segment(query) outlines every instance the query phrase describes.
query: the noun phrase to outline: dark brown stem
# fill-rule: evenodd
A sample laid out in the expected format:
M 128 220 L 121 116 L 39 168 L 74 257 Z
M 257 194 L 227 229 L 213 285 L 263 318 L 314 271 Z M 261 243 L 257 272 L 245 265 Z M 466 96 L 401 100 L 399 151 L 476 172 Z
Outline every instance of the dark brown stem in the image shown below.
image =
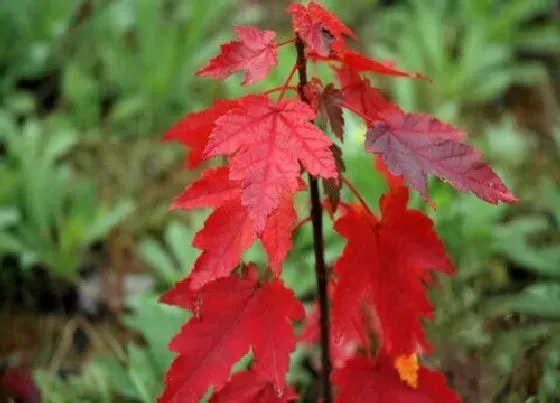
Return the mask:
M 333 403 L 333 396 L 330 377 L 331 371 L 330 338 L 330 325 L 328 291 L 328 282 L 327 271 L 324 258 L 324 244 L 322 228 L 322 223 L 323 215 L 318 182 L 316 178 L 309 174 L 311 209 L 311 218 L 313 226 L 314 249 L 317 292 L 320 311 L 320 329 L 321 351 L 321 378 L 324 403 Z M 298 87 L 298 92 L 301 99 L 309 104 L 309 100 L 305 97 L 304 89 L 307 82 L 307 76 L 305 46 L 298 34 L 295 43 L 297 54 L 297 67 L 299 76 Z

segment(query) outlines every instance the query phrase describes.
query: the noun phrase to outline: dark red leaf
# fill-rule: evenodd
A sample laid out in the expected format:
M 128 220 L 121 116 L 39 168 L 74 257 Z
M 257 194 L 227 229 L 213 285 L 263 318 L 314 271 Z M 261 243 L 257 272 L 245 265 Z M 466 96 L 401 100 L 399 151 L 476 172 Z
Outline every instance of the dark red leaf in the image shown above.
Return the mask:
M 383 110 L 380 114 L 382 121 L 375 122 L 368 131 L 366 137 L 366 147 L 367 151 L 380 155 L 393 175 L 402 175 L 405 181 L 427 200 L 427 174 L 430 173 L 448 182 L 460 191 L 473 193 L 483 200 L 495 204 L 499 202 L 513 203 L 517 200 L 488 165 L 480 160 L 482 154 L 469 145 L 461 143 L 465 134 L 455 128 L 428 115 L 407 113 L 395 107 Z
M 252 26 L 236 26 L 234 29 L 240 40 L 231 42 L 221 46 L 221 53 L 213 59 L 210 62 L 206 67 L 196 73 L 197 76 L 207 77 L 217 79 L 224 79 L 238 71 L 245 71 L 246 75 L 242 84 L 245 85 L 254 83 L 265 78 L 271 69 L 277 65 L 277 47 L 273 42 L 276 35 L 274 31 L 261 31 L 257 28 Z
M 280 403 L 289 402 L 297 399 L 297 395 L 293 390 L 288 387 L 285 389 L 283 396 L 279 397 L 276 392 L 273 384 L 260 378 L 254 370 L 247 371 L 236 373 L 226 385 L 225 387 L 212 396 L 210 403 Z
M 354 358 L 346 364 L 345 368 L 335 371 L 332 378 L 338 389 L 338 395 L 335 403 L 354 403 L 358 402 L 381 403 L 458 403 L 461 401 L 456 393 L 447 387 L 444 376 L 437 372 L 421 367 L 418 372 L 418 388 L 413 388 L 401 380 L 398 373 L 393 364 L 386 356 L 381 355 L 373 362 L 366 358 Z

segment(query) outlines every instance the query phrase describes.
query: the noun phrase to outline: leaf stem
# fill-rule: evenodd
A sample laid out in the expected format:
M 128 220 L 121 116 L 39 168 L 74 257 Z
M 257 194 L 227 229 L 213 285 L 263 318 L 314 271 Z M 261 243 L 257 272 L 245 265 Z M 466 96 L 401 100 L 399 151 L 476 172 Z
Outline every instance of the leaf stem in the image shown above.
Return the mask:
M 330 349 L 330 325 L 328 291 L 328 281 L 324 255 L 324 242 L 322 228 L 323 215 L 318 182 L 316 178 L 309 174 L 311 209 L 311 217 L 313 228 L 316 282 L 320 314 L 321 365 L 322 363 L 321 375 L 323 403 L 333 403 L 333 396 L 330 376 L 332 367 Z M 307 76 L 305 46 L 299 35 L 296 35 L 295 44 L 297 55 L 297 61 L 295 67 L 297 67 L 299 77 L 298 86 L 298 93 L 303 102 L 310 103 L 305 95 L 304 90 L 307 80 Z
M 279 47 L 289 44 L 293 43 L 297 40 L 294 38 L 292 38 L 290 39 L 276 44 L 277 47 Z
M 293 78 L 295 74 L 298 69 L 299 62 L 297 62 L 293 67 L 285 81 L 283 85 L 283 88 L 278 98 L 278 101 L 282 99 L 285 93 L 288 88 L 292 88 L 289 84 L 290 82 Z M 297 89 L 299 92 L 299 83 Z
M 374 215 L 373 214 L 364 198 L 361 195 L 355 186 L 350 182 L 348 178 L 343 175 L 341 175 L 341 179 L 342 181 L 356 197 L 365 209 L 372 215 Z
M 275 87 L 267 90 L 262 93 L 264 95 L 268 95 L 275 92 L 282 91 L 290 90 L 297 91 L 297 87 L 293 86 L 289 86 L 283 85 L 281 86 Z
M 312 221 L 312 217 L 310 216 L 301 220 L 297 223 L 296 224 L 293 229 L 292 232 L 296 232 L 297 231 L 305 224 Z

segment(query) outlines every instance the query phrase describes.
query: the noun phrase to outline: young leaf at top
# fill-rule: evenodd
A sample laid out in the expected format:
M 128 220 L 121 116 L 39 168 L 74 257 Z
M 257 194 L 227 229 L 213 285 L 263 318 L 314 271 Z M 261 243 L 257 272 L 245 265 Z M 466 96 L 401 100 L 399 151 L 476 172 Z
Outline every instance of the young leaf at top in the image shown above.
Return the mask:
M 304 102 L 293 100 L 282 100 L 276 103 L 265 96 L 249 96 L 239 101 L 239 105 L 217 120 L 205 151 L 206 158 L 224 154 L 231 156 L 230 180 L 242 182 L 242 204 L 247 207 L 249 215 L 257 232 L 263 231 L 268 217 L 278 206 L 283 197 L 294 194 L 298 187 L 298 179 L 301 174 L 300 162 L 310 174 L 327 178 L 336 178 L 338 174 L 330 147 L 332 142 L 320 129 L 310 123 L 315 117 L 314 111 Z
M 192 317 L 170 343 L 170 349 L 179 354 L 166 374 L 166 390 L 159 399 L 158 403 L 190 403 L 198 402 L 210 385 L 219 390 L 228 380 L 232 365 L 251 350 L 255 360 L 252 368 L 259 377 L 273 384 L 276 395 L 281 396 L 286 393 L 285 376 L 289 366 L 289 353 L 295 349 L 295 340 L 290 322 L 301 319 L 304 314 L 303 307 L 291 290 L 285 288 L 282 282 L 278 280 L 262 285 L 255 280 L 248 278 L 243 279 L 234 276 L 217 280 L 200 289 L 200 311 L 198 317 Z
M 251 26 L 236 26 L 234 29 L 240 40 L 231 42 L 227 44 L 222 45 L 220 54 L 210 61 L 208 65 L 196 73 L 197 76 L 219 79 L 224 79 L 238 71 L 245 71 L 246 75 L 242 83 L 243 85 L 252 84 L 265 78 L 271 69 L 277 65 L 277 47 L 273 42 L 276 36 L 275 32 L 271 31 L 262 31 L 255 27 Z
M 381 341 L 381 348 L 392 356 L 415 353 L 420 349 L 426 351 L 430 348 L 420 322 L 421 317 L 430 318 L 433 313 L 424 285 L 432 283 L 432 273 L 437 270 L 447 274 L 452 274 L 454 269 L 451 261 L 445 253 L 443 244 L 434 232 L 431 220 L 420 212 L 407 209 L 408 191 L 406 187 L 399 186 L 390 190 L 380 201 L 382 218 L 379 222 L 373 215 L 360 206 L 352 206 L 335 224 L 335 230 L 348 241 L 342 255 L 335 264 L 334 271 L 339 281 L 334 291 L 332 309 L 333 330 L 337 339 L 343 337 L 346 329 L 351 327 L 350 319 L 365 297 L 369 298 L 375 309 Z
M 469 145 L 461 142 L 465 135 L 455 128 L 428 115 L 407 113 L 394 106 L 378 112 L 381 120 L 374 122 L 366 133 L 366 151 L 380 155 L 393 175 L 402 175 L 405 181 L 427 200 L 427 174 L 431 173 L 463 192 L 471 192 L 483 200 L 493 204 L 500 202 L 513 203 L 517 200 L 502 181 L 487 164 L 481 161 L 482 154 Z
M 348 362 L 344 368 L 334 371 L 333 380 L 339 390 L 335 403 L 354 403 L 358 402 L 379 403 L 459 403 L 460 399 L 454 392 L 446 386 L 446 382 L 443 375 L 435 371 L 420 367 L 418 371 L 418 379 L 416 388 L 410 386 L 400 378 L 398 373 L 389 357 L 381 354 L 376 357 L 375 362 L 365 358 L 355 358 Z
M 163 137 L 163 141 L 173 141 L 181 143 L 190 148 L 190 151 L 187 160 L 187 166 L 190 170 L 196 168 L 203 160 L 203 152 L 207 144 L 209 136 L 214 126 L 215 120 L 226 113 L 236 105 L 238 101 L 219 100 L 214 102 L 211 108 L 195 112 L 187 115 L 172 127 Z
M 332 14 L 315 1 L 313 1 L 306 6 L 299 4 L 293 4 L 289 6 L 287 10 L 292 16 L 294 29 L 300 36 L 307 46 L 309 50 L 321 56 L 326 57 L 330 55 L 332 51 L 337 51 L 345 49 L 344 36 L 355 37 L 354 33 L 337 17 Z
M 272 383 L 259 377 L 255 371 L 250 370 L 248 371 L 240 372 L 233 375 L 231 379 L 224 388 L 219 391 L 212 396 L 210 403 L 281 403 L 293 401 L 297 399 L 297 394 L 287 386 L 283 396 L 279 397 L 276 392 Z

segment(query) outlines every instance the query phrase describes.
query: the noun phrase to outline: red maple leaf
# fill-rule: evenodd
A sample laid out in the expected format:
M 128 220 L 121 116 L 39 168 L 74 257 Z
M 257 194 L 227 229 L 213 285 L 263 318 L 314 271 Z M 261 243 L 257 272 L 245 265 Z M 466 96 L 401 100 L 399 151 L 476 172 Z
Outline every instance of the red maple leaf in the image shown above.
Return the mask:
M 371 72 L 383 75 L 388 75 L 397 77 L 420 78 L 427 79 L 427 77 L 419 73 L 409 73 L 398 69 L 389 63 L 385 63 L 371 59 L 361 54 L 351 50 L 345 50 L 336 54 L 335 58 L 341 61 L 350 69 L 356 72 Z
M 355 358 L 347 362 L 345 367 L 334 372 L 333 380 L 338 389 L 338 395 L 335 403 L 354 403 L 358 402 L 379 403 L 459 403 L 460 399 L 454 392 L 446 386 L 446 382 L 443 375 L 435 371 L 420 367 L 418 373 L 418 388 L 411 387 L 400 379 L 398 372 L 389 358 L 381 354 L 373 362 L 366 358 Z
M 408 195 L 407 187 L 395 187 L 381 198 L 380 206 L 383 217 L 379 222 L 373 215 L 360 206 L 352 206 L 335 224 L 335 230 L 348 241 L 342 255 L 335 264 L 334 269 L 339 281 L 334 291 L 332 309 L 334 337 L 343 337 L 346 329 L 352 326 L 350 319 L 365 297 L 369 298 L 375 309 L 382 346 L 390 355 L 411 354 L 417 351 L 429 349 L 420 321 L 421 317 L 430 318 L 433 313 L 426 293 L 425 284 L 432 282 L 432 274 L 434 269 L 451 275 L 454 270 L 452 263 L 445 253 L 443 244 L 434 232 L 431 220 L 420 212 L 407 209 Z
M 187 310 L 193 311 L 198 317 L 198 312 L 199 304 L 197 292 L 192 291 L 191 286 L 191 278 L 188 277 L 176 283 L 175 283 L 173 287 L 165 293 L 159 298 L 159 302 L 164 303 L 168 305 L 177 306 Z
M 212 207 L 217 208 L 207 219 L 202 229 L 195 235 L 192 246 L 204 251 L 195 262 L 190 279 L 191 289 L 196 290 L 214 279 L 227 276 L 238 265 L 242 255 L 253 243 L 259 237 L 269 258 L 269 265 L 274 274 L 278 276 L 287 253 L 292 248 L 292 233 L 297 217 L 293 204 L 292 195 L 287 193 L 281 199 L 277 208 L 268 216 L 263 233 L 257 233 L 249 217 L 247 208 L 242 205 L 240 197 L 241 193 L 240 183 L 230 180 L 230 171 L 228 167 L 222 167 L 215 169 L 210 169 L 204 172 L 201 179 L 191 184 L 173 203 L 172 208 L 188 210 L 193 208 Z M 305 190 L 305 185 L 301 179 L 297 181 L 297 190 Z
M 250 370 L 248 371 L 240 372 L 233 375 L 230 381 L 226 384 L 224 388 L 219 391 L 212 396 L 210 403 L 280 403 L 289 402 L 297 399 L 297 395 L 293 390 L 288 387 L 285 390 L 283 396 L 278 396 L 272 383 L 259 377 L 255 371 Z
M 218 207 L 232 200 L 240 199 L 241 190 L 238 182 L 231 181 L 229 178 L 229 167 L 221 167 L 213 169 L 209 169 L 204 172 L 201 179 L 188 186 L 183 193 L 178 196 L 174 201 L 171 207 L 172 210 L 178 209 L 187 210 L 198 208 Z
M 196 73 L 197 76 L 207 77 L 217 79 L 224 79 L 238 71 L 245 71 L 246 75 L 242 84 L 245 85 L 254 83 L 265 78 L 271 69 L 277 65 L 277 47 L 273 42 L 276 35 L 274 31 L 262 31 L 255 27 L 251 26 L 237 26 L 233 28 L 241 41 L 233 41 L 227 44 L 222 45 L 220 54 L 210 61 L 208 65 Z
M 171 341 L 170 350 L 179 353 L 166 375 L 166 389 L 157 402 L 161 403 L 198 402 L 210 386 L 220 389 L 228 379 L 232 365 L 251 350 L 255 360 L 253 369 L 263 380 L 271 382 L 277 395 L 282 396 L 285 391 L 285 377 L 289 364 L 289 353 L 295 349 L 295 339 L 290 321 L 300 320 L 304 314 L 303 307 L 291 290 L 285 288 L 281 281 L 275 280 L 263 285 L 253 279 L 230 276 L 208 284 L 200 290 L 199 297 L 201 301 L 199 315 L 192 318 Z
M 473 193 L 480 198 L 492 204 L 500 202 L 512 203 L 518 200 L 510 192 L 506 186 L 487 164 L 481 161 L 482 154 L 469 145 L 461 143 L 465 134 L 448 124 L 444 123 L 429 115 L 407 113 L 395 106 L 379 111 L 379 116 L 383 119 L 372 124 L 366 135 L 366 147 L 367 151 L 380 155 L 393 175 L 402 175 L 405 181 L 427 199 L 427 174 L 431 173 L 449 183 L 460 191 Z
M 358 73 L 347 68 L 335 69 L 336 74 L 341 87 L 342 97 L 343 95 L 342 105 L 348 109 L 364 118 L 367 123 L 380 119 L 380 111 L 384 110 L 391 107 L 390 102 L 386 100 L 380 90 L 372 87 L 369 80 L 361 78 Z
M 339 50 L 345 48 L 344 39 L 344 35 L 352 37 L 355 37 L 354 33 L 337 17 L 332 14 L 316 2 L 313 1 L 306 6 L 299 4 L 293 4 L 289 6 L 287 10 L 292 16 L 294 28 L 311 51 L 321 56 L 329 56 L 333 50 Z
M 282 100 L 276 103 L 265 96 L 249 96 L 239 101 L 239 105 L 217 120 L 205 151 L 207 158 L 223 154 L 231 156 L 230 179 L 241 182 L 242 190 L 241 202 L 246 207 L 255 229 L 259 233 L 264 230 L 268 216 L 277 209 L 283 197 L 294 194 L 298 187 L 298 180 L 301 174 L 300 162 L 309 173 L 327 178 L 338 176 L 330 146 L 332 142 L 320 129 L 310 123 L 315 117 L 314 111 L 304 102 L 293 100 Z
M 207 144 L 209 136 L 214 126 L 215 120 L 226 113 L 237 104 L 237 101 L 221 100 L 217 100 L 210 108 L 192 113 L 188 114 L 178 122 L 164 135 L 163 139 L 167 141 L 173 141 L 181 143 L 190 148 L 190 151 L 187 160 L 187 164 L 188 168 L 192 169 L 198 166 L 203 160 L 203 152 Z

